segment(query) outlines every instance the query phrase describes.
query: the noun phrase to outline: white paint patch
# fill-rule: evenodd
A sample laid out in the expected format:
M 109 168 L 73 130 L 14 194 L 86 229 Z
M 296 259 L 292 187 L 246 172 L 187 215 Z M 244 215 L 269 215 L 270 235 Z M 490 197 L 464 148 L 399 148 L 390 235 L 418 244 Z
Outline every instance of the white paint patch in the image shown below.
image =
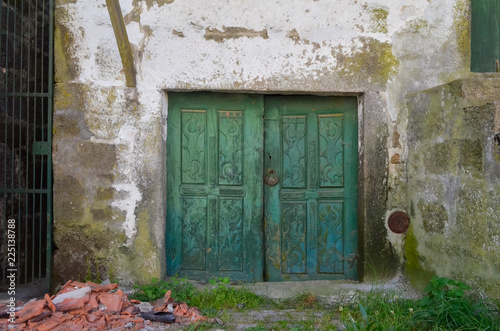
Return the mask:
M 125 245 L 126 247 L 130 247 L 137 232 L 136 223 L 136 219 L 135 210 L 137 203 L 142 200 L 142 196 L 138 188 L 135 184 L 132 183 L 128 184 L 116 184 L 112 186 L 118 192 L 126 192 L 126 198 L 121 200 L 116 200 L 112 202 L 112 206 L 118 208 L 126 213 L 126 217 L 125 221 L 122 226 L 122 230 L 123 229 L 127 238 Z

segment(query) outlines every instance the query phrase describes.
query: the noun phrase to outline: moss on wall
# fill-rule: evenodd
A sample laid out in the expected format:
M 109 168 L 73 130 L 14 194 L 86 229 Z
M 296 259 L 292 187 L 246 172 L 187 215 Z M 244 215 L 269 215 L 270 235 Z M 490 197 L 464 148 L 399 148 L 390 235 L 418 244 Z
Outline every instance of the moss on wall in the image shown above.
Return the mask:
M 412 95 L 408 98 L 409 114 L 409 143 L 408 194 L 412 207 L 412 230 L 406 235 L 405 250 L 405 274 L 417 286 L 421 275 L 426 275 L 431 271 L 438 275 L 458 279 L 481 290 L 492 296 L 500 296 L 499 286 L 493 285 L 498 277 L 498 262 L 500 258 L 500 236 L 500 225 L 498 213 L 500 192 L 500 162 L 494 158 L 491 143 L 494 133 L 495 101 L 500 93 L 500 87 L 497 79 L 473 78 L 454 82 Z
M 471 29 L 470 31 L 471 24 L 470 1 L 466 0 L 455 0 L 454 10 L 453 25 L 456 38 L 456 42 L 458 49 L 460 55 L 463 62 L 464 69 L 470 69 L 470 57 L 471 53 L 470 49 L 471 45 Z
M 80 69 L 78 65 L 78 56 L 74 54 L 73 47 L 75 44 L 75 38 L 68 27 L 68 22 L 72 21 L 71 14 L 62 7 L 56 7 L 54 19 L 55 20 L 54 29 L 54 79 L 55 83 L 68 82 L 76 78 L 80 72 Z
M 390 77 L 398 71 L 399 63 L 392 50 L 392 45 L 389 43 L 370 38 L 362 37 L 361 39 L 362 47 L 355 49 L 351 55 L 344 55 L 339 58 L 340 62 L 338 66 L 340 71 L 340 75 L 345 79 L 363 80 L 370 79 L 374 82 L 384 86 Z
M 157 177 L 165 170 L 154 163 L 164 159 L 161 153 L 163 149 L 161 123 L 156 117 L 152 116 L 151 123 L 145 124 L 146 129 L 140 133 L 136 126 L 138 120 L 144 113 L 144 108 L 135 89 L 108 87 L 95 88 L 90 85 L 59 83 L 55 87 L 53 152 L 54 172 L 54 234 L 56 251 L 54 256 L 55 284 L 85 277 L 88 267 L 87 256 L 93 273 L 105 276 L 111 273 L 125 284 L 134 281 L 147 282 L 153 277 L 161 278 L 162 274 L 162 250 L 159 246 L 158 220 L 164 218 L 158 210 L 159 197 L 158 190 L 163 187 L 161 183 L 138 186 L 134 176 L 141 172 L 141 178 Z M 142 195 L 153 197 L 143 204 Z M 134 149 L 137 140 L 143 148 L 139 150 Z
M 404 248 L 406 260 L 405 262 L 404 269 L 405 274 L 411 283 L 416 287 L 422 290 L 434 273 L 432 270 L 427 269 L 421 259 L 420 255 L 418 251 L 418 241 L 414 233 L 413 225 L 411 225 L 406 234 Z
M 371 28 L 371 32 L 378 33 L 387 33 L 388 31 L 387 24 L 387 18 L 389 14 L 387 8 L 369 8 L 370 17 L 371 21 L 370 28 Z

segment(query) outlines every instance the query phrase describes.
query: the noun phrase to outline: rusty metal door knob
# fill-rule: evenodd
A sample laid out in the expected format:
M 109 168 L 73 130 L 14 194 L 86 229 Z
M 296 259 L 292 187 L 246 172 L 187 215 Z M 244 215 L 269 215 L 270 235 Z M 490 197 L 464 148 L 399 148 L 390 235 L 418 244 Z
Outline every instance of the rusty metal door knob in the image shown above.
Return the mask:
M 267 171 L 267 173 L 264 178 L 264 182 L 269 186 L 275 186 L 278 182 L 278 176 L 275 170 L 273 169 L 271 169 Z

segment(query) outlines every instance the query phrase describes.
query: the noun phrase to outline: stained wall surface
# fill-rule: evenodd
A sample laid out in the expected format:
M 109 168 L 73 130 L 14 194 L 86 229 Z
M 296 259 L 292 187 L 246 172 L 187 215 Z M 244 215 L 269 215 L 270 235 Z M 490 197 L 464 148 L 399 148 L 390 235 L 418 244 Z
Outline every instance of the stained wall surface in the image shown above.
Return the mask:
M 54 189 L 55 281 L 86 275 L 88 266 L 95 272 L 120 278 L 124 282 L 145 282 L 165 275 L 165 219 L 168 208 L 166 204 L 165 148 L 168 137 L 166 130 L 168 91 L 226 91 L 246 93 L 356 95 L 359 100 L 359 278 L 367 280 L 393 276 L 404 269 L 404 235 L 396 235 L 387 230 L 386 219 L 393 210 L 408 210 L 407 179 L 407 132 L 408 112 L 405 101 L 406 95 L 470 76 L 470 40 L 469 3 L 465 0 L 394 0 L 378 1 L 339 0 L 243 1 L 119 0 L 133 56 L 137 83 L 135 87 L 126 87 L 124 70 L 107 7 L 103 2 L 88 0 L 57 0 L 55 42 L 56 82 L 54 120 Z
M 469 285 L 495 297 L 500 297 L 500 225 L 498 213 L 500 204 L 500 74 L 491 74 L 467 79 L 462 79 L 427 90 L 412 94 L 408 98 L 409 119 L 408 126 L 408 189 L 409 207 L 412 224 L 405 241 L 405 274 L 417 286 L 424 286 L 423 282 L 433 273 L 464 281 Z

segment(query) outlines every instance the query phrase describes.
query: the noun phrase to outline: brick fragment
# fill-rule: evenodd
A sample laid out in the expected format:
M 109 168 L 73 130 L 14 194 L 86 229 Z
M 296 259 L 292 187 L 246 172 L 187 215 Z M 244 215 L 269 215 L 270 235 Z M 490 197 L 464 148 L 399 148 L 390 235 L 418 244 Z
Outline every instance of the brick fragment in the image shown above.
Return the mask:
M 37 327 L 37 331 L 46 331 L 51 330 L 58 326 L 60 323 L 57 322 L 53 320 L 49 320 L 45 322 Z
M 89 286 L 85 283 L 84 283 L 76 281 L 72 281 L 70 284 L 70 286 L 75 287 L 81 288 L 84 287 Z
M 179 306 L 181 310 L 184 315 L 187 315 L 187 312 L 189 308 L 187 305 L 188 304 L 183 303 L 179 305 Z
M 166 307 L 171 297 L 171 290 L 168 290 L 162 298 L 158 299 L 154 302 L 154 306 L 153 310 L 156 311 L 163 311 Z
M 136 308 L 134 307 L 136 306 L 131 305 L 127 307 L 123 309 L 122 308 L 121 314 L 126 315 L 133 315 L 134 312 Z
M 52 313 L 52 312 L 45 308 L 43 312 L 39 315 L 30 319 L 31 322 L 37 322 L 45 319 L 50 317 Z
M 49 295 L 47 294 L 45 294 L 44 298 L 49 308 L 52 312 L 55 312 L 56 310 L 56 308 L 51 299 Z
M 60 303 L 55 304 L 57 310 L 64 311 L 69 311 L 71 310 L 83 308 L 90 298 L 90 294 L 88 294 L 83 297 L 79 298 L 70 298 L 66 299 Z
M 117 283 L 113 283 L 106 285 L 102 285 L 87 281 L 84 285 L 84 286 L 88 286 L 91 287 L 92 291 L 95 292 L 108 292 L 117 288 L 118 288 L 118 284 Z
M 25 322 L 34 317 L 39 315 L 44 312 L 43 311 L 45 304 L 45 300 L 37 300 L 26 304 L 26 305 L 22 310 L 18 312 L 16 320 L 16 324 L 20 324 Z
M 97 294 L 95 293 L 91 293 L 90 296 L 89 301 L 86 303 L 84 308 L 89 311 L 93 309 L 95 309 L 99 307 L 98 305 L 97 298 Z
M 120 312 L 122 308 L 123 304 L 123 297 L 120 295 L 112 293 L 103 292 L 98 294 L 98 300 L 105 306 L 107 311 L 114 312 Z
M 70 280 L 64 284 L 61 288 L 60 290 L 56 295 L 56 296 L 60 294 L 66 293 L 67 292 L 72 291 L 75 289 L 70 285 L 72 282 L 72 280 Z

